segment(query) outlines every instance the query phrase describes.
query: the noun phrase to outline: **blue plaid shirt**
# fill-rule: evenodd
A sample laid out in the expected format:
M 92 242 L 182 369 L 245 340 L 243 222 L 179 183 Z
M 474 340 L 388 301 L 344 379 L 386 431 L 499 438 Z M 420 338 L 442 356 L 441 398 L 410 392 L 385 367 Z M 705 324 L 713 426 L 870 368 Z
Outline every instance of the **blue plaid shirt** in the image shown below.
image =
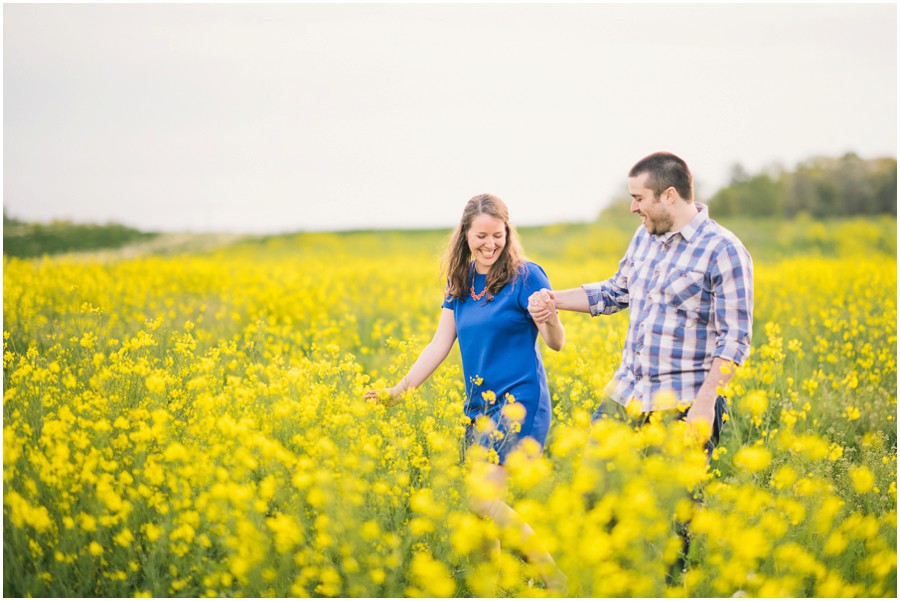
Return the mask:
M 682 403 L 693 403 L 716 356 L 739 365 L 748 357 L 752 331 L 753 267 L 750 255 L 737 237 L 711 219 L 706 206 L 695 202 L 698 214 L 679 231 L 651 236 L 643 225 L 639 226 L 614 276 L 606 281 L 581 286 L 587 292 L 591 315 L 610 314 L 631 307 L 630 321 L 621 363 L 604 392 L 617 402 L 627 406 L 633 398 L 639 402 L 642 411 L 671 409 Z

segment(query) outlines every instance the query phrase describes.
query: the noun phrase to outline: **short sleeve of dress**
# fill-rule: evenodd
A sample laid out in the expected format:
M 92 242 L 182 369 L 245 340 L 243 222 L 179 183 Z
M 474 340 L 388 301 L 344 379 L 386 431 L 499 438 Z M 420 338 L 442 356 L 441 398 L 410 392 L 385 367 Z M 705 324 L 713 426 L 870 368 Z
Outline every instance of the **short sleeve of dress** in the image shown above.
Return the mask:
M 447 295 L 445 290 L 445 294 L 443 298 L 442 307 L 448 309 L 455 310 L 459 300 L 460 299 Z M 449 280 L 448 282 L 448 288 L 449 286 Z
M 521 308 L 527 311 L 528 301 L 529 297 L 535 292 L 539 291 L 544 288 L 552 289 L 548 276 L 541 266 L 532 262 L 526 262 L 525 271 L 522 278 L 522 285 L 518 297 L 518 302 Z

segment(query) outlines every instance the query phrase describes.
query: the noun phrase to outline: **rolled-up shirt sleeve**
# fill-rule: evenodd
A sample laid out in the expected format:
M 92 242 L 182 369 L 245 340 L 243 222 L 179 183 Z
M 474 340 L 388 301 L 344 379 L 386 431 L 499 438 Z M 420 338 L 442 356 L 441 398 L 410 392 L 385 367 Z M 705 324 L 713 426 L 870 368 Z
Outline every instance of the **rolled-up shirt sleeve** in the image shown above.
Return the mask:
M 587 295 L 591 315 L 612 314 L 627 308 L 630 304 L 630 296 L 628 288 L 628 278 L 634 263 L 629 252 L 620 262 L 617 272 L 609 280 L 587 284 L 581 286 Z
M 714 307 L 716 338 L 715 356 L 739 365 L 743 364 L 749 353 L 752 335 L 752 323 L 754 292 L 752 259 L 744 247 L 738 244 L 726 244 L 716 253 L 711 266 L 711 280 L 714 292 Z

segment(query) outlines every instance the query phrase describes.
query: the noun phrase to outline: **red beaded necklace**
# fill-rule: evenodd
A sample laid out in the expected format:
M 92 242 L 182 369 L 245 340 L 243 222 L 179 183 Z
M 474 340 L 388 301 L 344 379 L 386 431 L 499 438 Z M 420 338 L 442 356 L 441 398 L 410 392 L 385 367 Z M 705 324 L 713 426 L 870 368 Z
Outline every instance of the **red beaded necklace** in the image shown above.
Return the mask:
M 488 290 L 487 282 L 485 280 L 485 287 L 480 294 L 475 294 L 474 287 L 475 279 L 477 271 L 476 273 L 473 267 L 472 280 L 472 286 L 470 286 L 470 295 L 472 299 L 476 301 L 480 300 L 484 297 Z

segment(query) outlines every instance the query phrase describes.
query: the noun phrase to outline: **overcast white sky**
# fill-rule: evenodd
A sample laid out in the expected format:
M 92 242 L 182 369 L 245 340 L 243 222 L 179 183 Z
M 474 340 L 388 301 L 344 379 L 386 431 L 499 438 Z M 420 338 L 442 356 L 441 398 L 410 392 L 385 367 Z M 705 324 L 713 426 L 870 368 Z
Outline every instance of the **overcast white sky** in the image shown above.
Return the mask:
M 605 204 L 624 191 L 626 173 L 635 161 L 656 150 L 669 150 L 689 161 L 702 199 L 726 183 L 733 163 L 754 172 L 775 161 L 789 167 L 814 155 L 839 156 L 851 150 L 866 158 L 897 155 L 897 9 L 895 4 L 706 5 L 542 4 L 281 4 L 259 5 L 211 4 L 5 4 L 3 8 L 3 204 L 10 215 L 29 220 L 115 221 L 147 230 L 250 232 L 365 228 L 454 227 L 468 198 L 487 191 L 505 198 L 517 225 L 593 219 Z

